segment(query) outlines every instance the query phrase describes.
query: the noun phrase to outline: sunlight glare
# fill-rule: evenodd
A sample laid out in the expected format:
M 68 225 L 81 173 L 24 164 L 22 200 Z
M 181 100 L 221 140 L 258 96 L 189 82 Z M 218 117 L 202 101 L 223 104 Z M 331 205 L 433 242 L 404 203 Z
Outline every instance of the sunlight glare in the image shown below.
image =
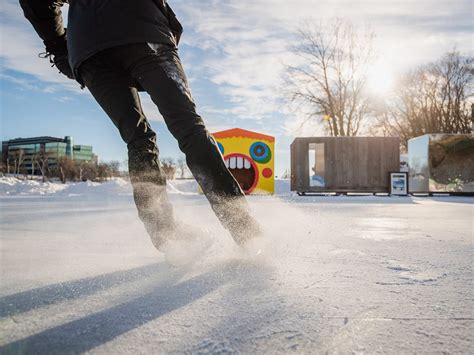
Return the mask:
M 384 95 L 388 93 L 392 88 L 394 80 L 392 71 L 387 62 L 383 61 L 378 61 L 369 69 L 368 76 L 368 88 L 373 94 L 378 95 Z

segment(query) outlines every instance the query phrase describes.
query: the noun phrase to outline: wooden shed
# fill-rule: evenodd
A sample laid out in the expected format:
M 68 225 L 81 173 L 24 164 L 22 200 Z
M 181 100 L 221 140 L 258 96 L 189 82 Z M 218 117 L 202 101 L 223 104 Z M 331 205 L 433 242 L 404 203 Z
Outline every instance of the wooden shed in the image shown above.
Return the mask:
M 389 192 L 389 173 L 400 171 L 400 139 L 396 137 L 305 137 L 295 139 L 291 145 L 291 190 L 299 193 L 314 192 L 338 192 L 342 193 L 355 192 Z

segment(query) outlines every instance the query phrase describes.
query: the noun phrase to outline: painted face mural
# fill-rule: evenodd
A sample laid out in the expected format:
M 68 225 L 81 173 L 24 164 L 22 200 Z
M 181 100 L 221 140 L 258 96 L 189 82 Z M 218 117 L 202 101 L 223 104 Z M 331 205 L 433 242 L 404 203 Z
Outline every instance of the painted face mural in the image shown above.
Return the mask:
M 241 129 L 236 128 L 214 133 L 213 135 L 224 158 L 226 165 L 240 185 L 244 192 L 248 194 L 253 193 L 270 194 L 274 193 L 274 137 Z

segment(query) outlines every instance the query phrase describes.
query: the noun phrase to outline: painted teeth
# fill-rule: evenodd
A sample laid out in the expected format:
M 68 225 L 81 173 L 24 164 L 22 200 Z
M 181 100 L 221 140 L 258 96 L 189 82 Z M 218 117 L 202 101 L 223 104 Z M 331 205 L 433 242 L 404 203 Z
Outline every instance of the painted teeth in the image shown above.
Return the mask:
M 247 159 L 243 157 L 231 157 L 226 159 L 225 160 L 225 164 L 227 168 L 234 169 L 251 169 L 251 162 Z

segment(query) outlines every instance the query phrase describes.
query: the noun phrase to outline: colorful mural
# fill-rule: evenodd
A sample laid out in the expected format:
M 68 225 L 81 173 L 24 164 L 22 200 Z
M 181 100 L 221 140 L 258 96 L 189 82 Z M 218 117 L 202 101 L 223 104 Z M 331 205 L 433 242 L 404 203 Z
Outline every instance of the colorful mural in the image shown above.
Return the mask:
M 274 149 L 275 137 L 237 128 L 227 130 L 213 133 L 213 136 L 216 140 L 227 166 L 246 194 L 274 194 Z

